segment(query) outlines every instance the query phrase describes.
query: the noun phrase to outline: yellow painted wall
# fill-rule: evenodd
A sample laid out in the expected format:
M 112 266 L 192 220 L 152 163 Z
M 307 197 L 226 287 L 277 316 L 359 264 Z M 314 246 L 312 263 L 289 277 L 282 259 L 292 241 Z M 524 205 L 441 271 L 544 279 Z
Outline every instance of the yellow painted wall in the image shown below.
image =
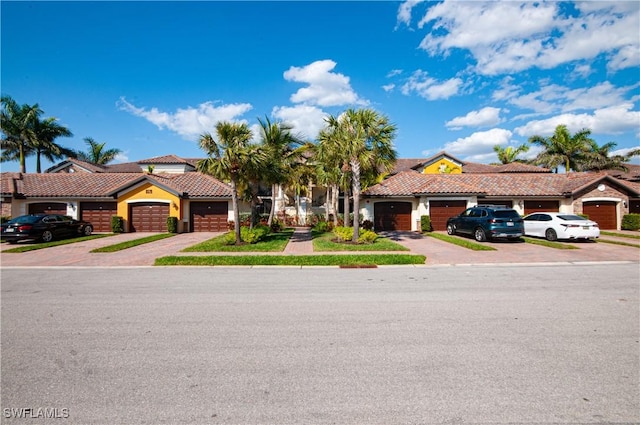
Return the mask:
M 170 216 L 177 217 L 180 228 L 182 213 L 182 201 L 179 197 L 160 188 L 148 182 L 141 186 L 137 187 L 126 193 L 118 197 L 117 210 L 117 214 L 123 218 L 124 222 L 124 228 L 129 230 L 129 202 L 134 201 L 159 202 L 166 201 L 170 201 Z M 181 231 L 179 227 L 178 231 Z
M 462 170 L 461 166 L 445 158 L 442 158 L 427 166 L 423 170 L 423 174 L 461 174 Z

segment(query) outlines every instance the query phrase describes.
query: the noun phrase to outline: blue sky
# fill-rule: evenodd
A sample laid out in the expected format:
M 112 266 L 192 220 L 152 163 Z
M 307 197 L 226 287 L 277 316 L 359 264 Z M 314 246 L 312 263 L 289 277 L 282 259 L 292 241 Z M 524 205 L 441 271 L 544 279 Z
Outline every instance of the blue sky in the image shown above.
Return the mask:
M 528 2 L 432 1 L 222 2 L 27 2 L 1 1 L 1 91 L 20 103 L 39 104 L 46 117 L 55 117 L 75 134 L 57 141 L 68 148 L 85 150 L 85 136 L 123 151 L 118 163 L 171 154 L 186 157 L 204 157 L 197 143 L 199 134 L 213 130 L 217 120 L 242 121 L 255 128 L 258 117 L 289 122 L 298 133 L 314 140 L 327 114 L 337 115 L 348 108 L 370 107 L 389 117 L 398 129 L 395 146 L 401 158 L 427 157 L 443 150 L 462 160 L 488 163 L 496 161 L 493 145 L 519 146 L 533 135 L 549 136 L 558 124 L 566 124 L 572 132 L 588 127 L 599 144 L 615 141 L 620 152 L 640 146 L 640 2 Z M 18 171 L 18 163 L 3 163 L 2 171 Z M 27 171 L 35 171 L 35 158 L 27 159 Z

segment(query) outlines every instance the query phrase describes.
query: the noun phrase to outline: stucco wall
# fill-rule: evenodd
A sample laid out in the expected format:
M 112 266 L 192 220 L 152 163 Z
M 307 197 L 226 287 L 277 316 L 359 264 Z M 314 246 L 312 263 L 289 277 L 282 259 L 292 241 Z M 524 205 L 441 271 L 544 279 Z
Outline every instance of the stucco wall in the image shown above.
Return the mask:
M 148 182 L 146 182 L 141 185 L 135 187 L 127 192 L 118 194 L 117 205 L 117 215 L 123 218 L 124 222 L 124 228 L 129 230 L 129 204 L 137 202 L 158 202 L 167 203 L 170 205 L 169 212 L 170 216 L 178 218 L 178 232 L 185 232 L 182 217 L 182 203 L 179 197 L 167 191 Z

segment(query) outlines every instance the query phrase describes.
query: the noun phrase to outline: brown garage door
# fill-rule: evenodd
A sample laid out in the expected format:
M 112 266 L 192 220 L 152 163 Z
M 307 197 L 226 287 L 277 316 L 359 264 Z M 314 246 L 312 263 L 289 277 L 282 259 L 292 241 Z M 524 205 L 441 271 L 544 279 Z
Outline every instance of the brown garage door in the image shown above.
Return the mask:
M 30 214 L 54 214 L 67 215 L 67 203 L 60 203 L 50 202 L 48 203 L 35 203 L 29 204 L 28 210 Z
M 376 230 L 384 230 L 388 231 L 392 230 L 409 231 L 411 230 L 411 218 L 412 204 L 409 202 L 379 202 L 374 204 L 374 225 Z
M 117 206 L 116 202 L 82 202 L 80 205 L 80 218 L 91 223 L 93 226 L 95 232 L 111 232 L 111 217 L 117 214 Z
M 466 209 L 467 202 L 462 200 L 449 201 L 445 200 L 437 201 L 431 200 L 429 203 L 431 225 L 433 230 L 446 230 L 446 223 L 449 218 L 459 214 Z
M 213 232 L 228 231 L 228 202 L 191 202 L 190 206 L 191 216 L 191 231 L 196 232 Z
M 139 203 L 131 204 L 129 209 L 130 231 L 133 232 L 168 232 L 166 221 L 169 215 L 169 204 L 152 202 L 146 202 L 144 203 Z
M 591 202 L 587 202 L 583 203 L 583 213 L 588 216 L 590 220 L 597 222 L 600 228 L 606 230 L 615 229 L 617 228 L 616 209 L 616 203 L 609 201 L 595 201 Z
M 537 200 L 533 201 L 524 201 L 524 210 L 525 216 L 534 212 L 544 211 L 549 212 L 559 212 L 559 201 Z

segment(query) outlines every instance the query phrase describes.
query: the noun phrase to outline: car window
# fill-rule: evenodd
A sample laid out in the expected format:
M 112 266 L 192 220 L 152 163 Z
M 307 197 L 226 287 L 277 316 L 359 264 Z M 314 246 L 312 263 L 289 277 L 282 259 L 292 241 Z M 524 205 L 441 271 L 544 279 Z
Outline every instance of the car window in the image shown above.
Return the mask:
M 520 215 L 514 210 L 497 210 L 495 211 L 494 212 L 494 216 L 497 218 L 520 218 Z
M 538 214 L 533 214 L 524 218 L 525 221 L 538 221 L 540 215 Z
M 550 215 L 546 214 L 541 214 L 539 220 L 540 221 L 552 221 L 552 217 Z
M 565 215 L 560 215 L 556 216 L 560 219 L 565 220 L 580 220 L 585 221 L 586 219 L 580 216 L 576 215 L 567 214 Z
M 472 209 L 469 209 L 465 210 L 462 214 L 462 216 L 467 217 L 471 216 L 472 212 Z

